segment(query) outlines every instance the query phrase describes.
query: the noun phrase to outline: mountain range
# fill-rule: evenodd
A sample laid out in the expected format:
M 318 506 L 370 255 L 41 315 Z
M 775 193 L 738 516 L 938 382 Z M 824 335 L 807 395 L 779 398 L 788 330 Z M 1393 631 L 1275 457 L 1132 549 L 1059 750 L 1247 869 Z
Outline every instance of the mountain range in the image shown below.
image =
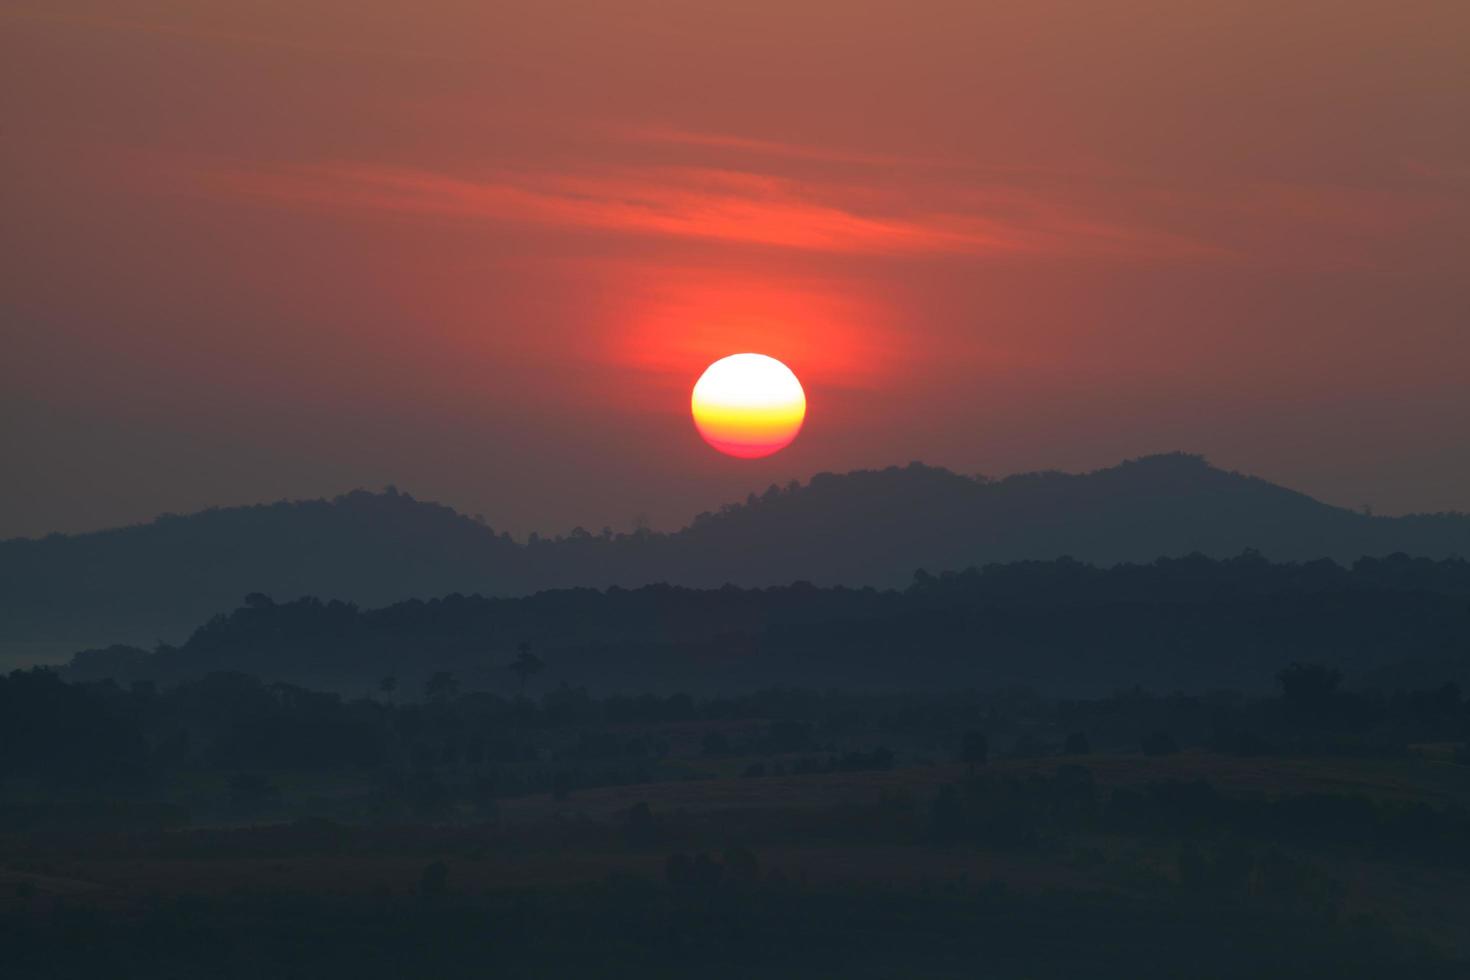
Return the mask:
M 514 597 L 552 588 L 634 586 L 664 582 L 695 588 L 775 586 L 804 580 L 822 586 L 905 587 L 921 569 L 931 573 L 1001 562 L 1069 557 L 1103 566 L 1193 554 L 1221 558 L 1252 550 L 1273 561 L 1351 560 L 1400 553 L 1437 559 L 1470 554 L 1470 516 L 1452 514 L 1381 517 L 1338 508 L 1260 479 L 1212 467 L 1200 456 L 1177 453 L 1145 457 L 1085 474 L 1030 473 L 990 481 L 920 464 L 838 474 L 822 473 L 705 513 L 677 532 L 590 533 L 584 530 L 520 542 L 450 508 L 392 490 L 162 516 L 147 524 L 91 533 L 0 542 L 0 643 L 51 641 L 77 644 L 178 642 L 195 626 L 256 592 L 281 602 L 308 595 L 372 606 L 456 593 Z

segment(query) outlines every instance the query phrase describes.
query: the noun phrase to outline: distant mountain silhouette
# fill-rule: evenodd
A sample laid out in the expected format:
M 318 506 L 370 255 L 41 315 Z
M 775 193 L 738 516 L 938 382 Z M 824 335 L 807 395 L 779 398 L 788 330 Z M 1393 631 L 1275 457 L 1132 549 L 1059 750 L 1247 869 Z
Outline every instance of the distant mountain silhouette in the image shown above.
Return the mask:
M 997 562 L 1068 557 L 1104 565 L 1195 553 L 1224 558 L 1252 548 L 1271 560 L 1353 559 L 1399 553 L 1436 558 L 1470 554 L 1470 516 L 1373 517 L 1329 505 L 1259 479 L 1213 468 L 1197 455 L 1171 454 L 1144 458 L 1087 474 L 1035 473 L 989 481 L 919 464 L 839 475 L 823 473 L 699 516 L 680 532 L 593 535 L 579 529 L 566 536 L 518 542 L 446 507 L 398 493 L 357 491 L 334 499 L 211 510 L 185 517 L 166 515 L 149 524 L 95 533 L 0 542 L 0 642 L 64 640 L 78 643 L 176 641 L 213 613 L 236 606 L 246 593 L 266 593 L 280 602 L 307 594 L 371 605 L 456 592 L 515 596 L 553 587 L 639 585 L 660 581 L 694 587 L 781 585 L 801 580 L 823 585 L 903 586 L 919 568 L 934 572 Z
M 357 491 L 332 499 L 206 510 L 189 516 L 163 515 L 148 524 L 86 534 L 0 541 L 0 640 L 109 637 L 145 642 L 176 636 L 211 613 L 237 606 L 245 593 L 261 591 L 280 596 L 322 594 L 375 604 L 472 588 L 492 592 L 523 590 L 526 577 L 523 547 L 451 509 L 390 490 L 383 493 Z

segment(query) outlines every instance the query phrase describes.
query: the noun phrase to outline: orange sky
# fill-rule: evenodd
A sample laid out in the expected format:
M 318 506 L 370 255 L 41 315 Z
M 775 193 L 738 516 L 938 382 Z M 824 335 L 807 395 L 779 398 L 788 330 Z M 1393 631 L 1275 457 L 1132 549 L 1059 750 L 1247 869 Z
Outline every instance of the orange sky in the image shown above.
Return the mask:
M 516 530 L 680 525 L 696 511 L 794 476 L 919 459 L 969 472 L 1091 468 L 1143 453 L 1183 448 L 1351 506 L 1370 503 L 1383 512 L 1470 507 L 1470 6 L 1460 2 L 855 2 L 780 0 L 489 4 L 467 0 L 17 1 L 0 9 L 0 152 L 5 200 L 0 273 L 0 536 L 103 526 L 207 506 L 394 484 Z M 726 459 L 704 446 L 687 418 L 689 386 L 712 359 L 748 349 L 788 362 L 806 386 L 810 413 L 798 442 L 764 461 Z

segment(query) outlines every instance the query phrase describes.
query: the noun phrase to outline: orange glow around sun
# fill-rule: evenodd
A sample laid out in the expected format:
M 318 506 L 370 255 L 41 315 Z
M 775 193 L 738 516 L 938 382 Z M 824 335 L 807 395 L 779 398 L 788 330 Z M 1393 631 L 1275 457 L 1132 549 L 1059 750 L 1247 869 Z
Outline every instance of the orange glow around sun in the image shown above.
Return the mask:
M 722 358 L 708 367 L 695 385 L 691 396 L 691 410 L 698 433 L 714 448 L 730 456 L 751 459 L 770 455 L 792 443 L 801 428 L 806 412 L 805 393 L 794 373 L 779 360 L 756 353 L 739 353 Z

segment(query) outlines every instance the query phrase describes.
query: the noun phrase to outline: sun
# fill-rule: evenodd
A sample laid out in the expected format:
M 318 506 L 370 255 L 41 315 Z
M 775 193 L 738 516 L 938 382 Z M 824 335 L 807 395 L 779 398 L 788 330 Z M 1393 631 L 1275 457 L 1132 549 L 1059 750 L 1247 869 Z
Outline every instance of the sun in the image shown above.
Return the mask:
M 691 399 L 691 410 L 697 431 L 712 447 L 727 455 L 749 459 L 764 457 L 783 449 L 795 439 L 803 423 L 806 411 L 805 393 L 795 374 L 780 360 L 758 353 L 738 353 L 717 360 L 706 369 L 694 386 Z

